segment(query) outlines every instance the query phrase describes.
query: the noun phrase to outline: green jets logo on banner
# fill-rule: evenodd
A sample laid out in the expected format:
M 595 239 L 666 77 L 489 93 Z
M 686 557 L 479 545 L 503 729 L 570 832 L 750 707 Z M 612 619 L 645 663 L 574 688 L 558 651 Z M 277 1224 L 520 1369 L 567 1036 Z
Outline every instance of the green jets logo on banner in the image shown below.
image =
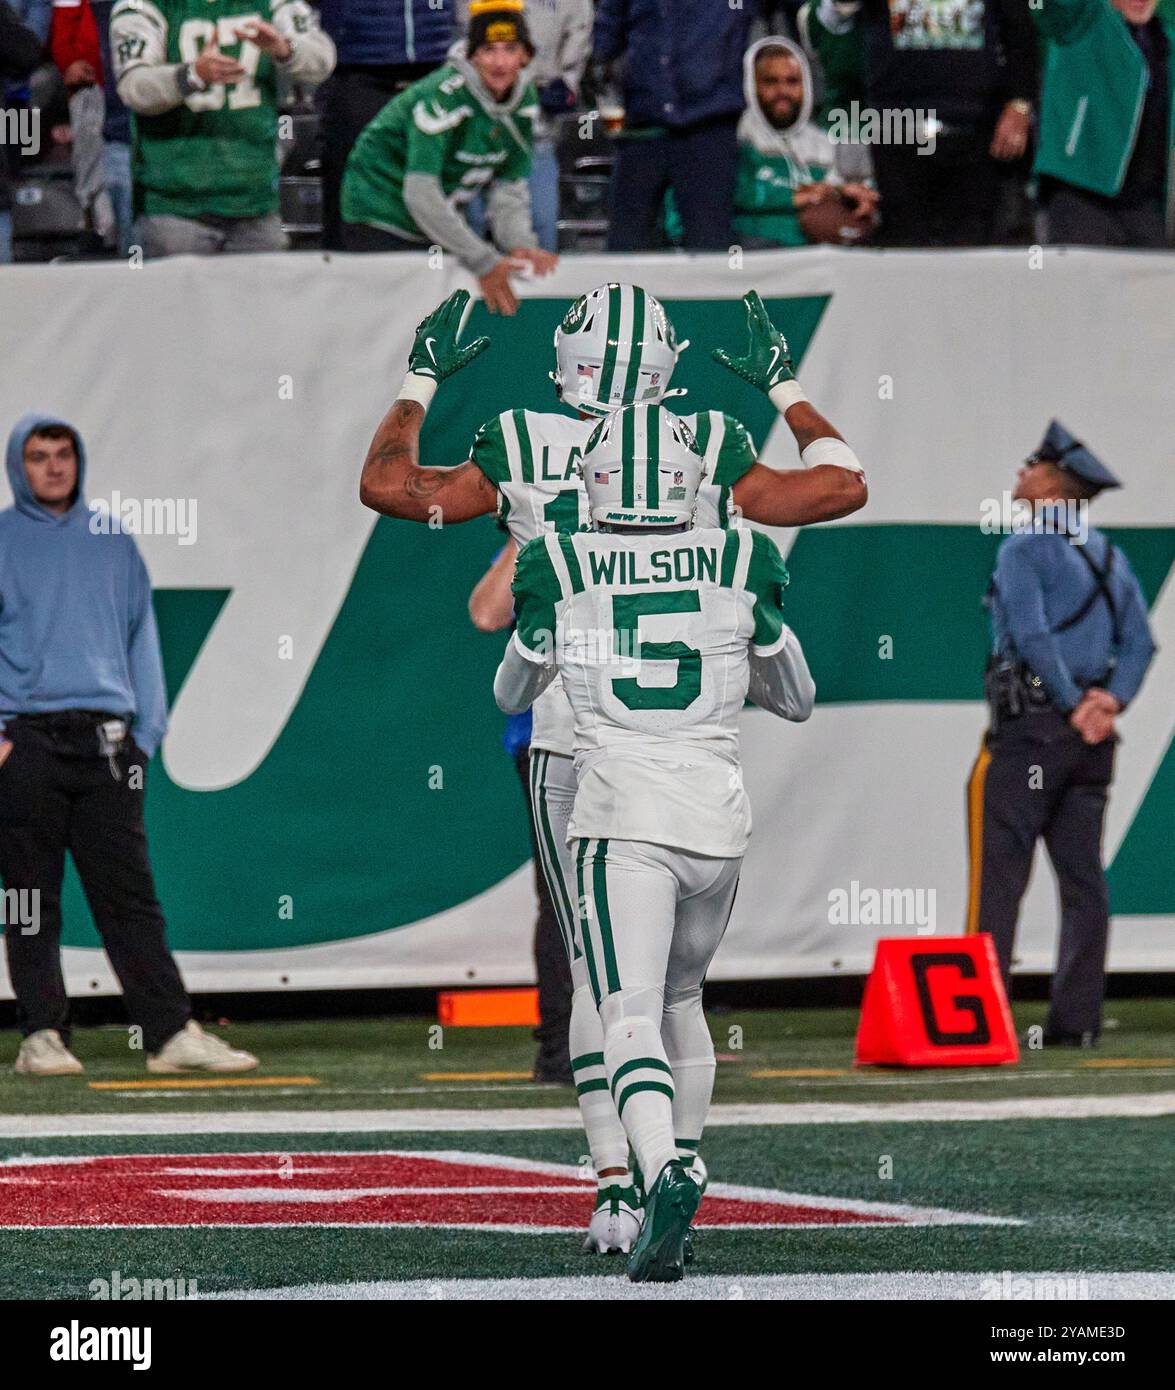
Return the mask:
M 186 950 L 264 949 L 335 941 L 421 920 L 486 891 L 530 857 L 527 822 L 516 770 L 501 745 L 503 721 L 490 692 L 504 640 L 476 633 L 467 619 L 466 598 L 501 544 L 501 534 L 490 518 L 440 529 L 383 519 L 375 526 L 352 583 L 295 709 L 260 766 L 242 782 L 216 791 L 190 791 L 171 782 L 160 758 L 148 773 L 148 815 L 154 865 L 173 947 Z M 802 529 L 787 559 L 796 581 L 788 592 L 788 619 L 802 632 L 822 703 L 979 700 L 989 630 L 981 603 L 999 539 L 966 525 L 865 524 Z M 515 319 L 490 319 L 481 303 L 474 306 L 465 337 L 490 332 L 494 347 L 466 370 L 460 391 L 440 392 L 425 426 L 424 453 L 453 463 L 465 458 L 478 425 L 506 408 L 559 409 L 548 376 L 553 335 L 566 301 L 526 299 Z M 667 301 L 678 335 L 695 345 L 680 358 L 673 384 L 689 391 L 672 405 L 684 413 L 719 407 L 743 421 L 760 447 L 778 418 L 767 398 L 710 360 L 709 346 L 743 341 L 745 312 L 738 299 Z M 1175 861 L 1168 837 L 1175 803 L 1175 758 L 1168 748 L 1110 871 L 1114 910 L 1122 915 L 1175 913 Z M 170 698 L 174 702 L 229 594 L 225 589 L 163 590 L 155 594 Z M 1151 604 L 1175 561 L 1175 528 L 1133 528 L 1109 532 L 1125 549 Z M 765 302 L 774 320 L 784 325 L 798 369 L 828 302 L 826 295 Z M 64 908 L 67 945 L 98 945 L 79 887 L 71 876 Z M 902 661 L 877 660 L 878 633 L 891 634 Z M 852 759 L 846 754 L 846 795 L 852 795 Z M 960 748 L 960 798 L 969 752 Z M 223 719 L 248 718 L 246 710 L 225 710 Z

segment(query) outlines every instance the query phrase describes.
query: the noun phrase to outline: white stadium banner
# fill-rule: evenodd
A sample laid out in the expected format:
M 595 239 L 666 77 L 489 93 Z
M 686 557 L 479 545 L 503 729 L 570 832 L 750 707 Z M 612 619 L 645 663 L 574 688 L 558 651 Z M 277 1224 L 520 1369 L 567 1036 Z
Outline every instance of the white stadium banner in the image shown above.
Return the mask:
M 401 379 L 415 323 L 464 279 L 456 269 L 427 269 L 425 257 L 303 255 L 18 268 L 0 273 L 0 396 L 6 428 L 29 409 L 67 417 L 89 448 L 88 496 L 120 508 L 158 498 L 189 504 L 190 534 L 139 534 L 155 588 L 173 698 L 171 729 L 152 775 L 148 817 L 163 903 L 186 981 L 196 991 L 507 983 L 532 980 L 533 883 L 520 788 L 502 748 L 488 684 L 503 640 L 471 633 L 464 601 L 499 541 L 490 522 L 429 530 L 380 521 L 357 502 L 357 479 L 367 443 Z M 717 405 L 745 417 L 766 464 L 796 466 L 787 425 L 709 362 L 711 347 L 741 343 L 740 295 L 756 287 L 794 342 L 805 392 L 853 444 L 871 484 L 867 509 L 835 526 L 775 534 L 793 570 L 787 609 L 813 660 L 819 703 L 809 723 L 792 727 L 752 709 L 743 718 L 743 758 L 755 825 L 733 919 L 710 976 L 720 979 L 865 973 L 878 936 L 958 935 L 968 897 L 964 787 L 986 720 L 980 696 L 986 572 L 998 538 L 981 534 L 981 505 L 1012 487 L 1017 467 L 1055 415 L 1096 450 L 1127 485 L 1095 502 L 1092 518 L 1124 546 L 1147 591 L 1159 654 L 1123 730 L 1104 843 L 1113 894 L 1112 969 L 1175 970 L 1175 585 L 1175 440 L 1171 375 L 1175 354 L 1175 257 L 1045 249 L 891 254 L 816 248 L 741 256 L 565 257 L 554 276 L 525 283 L 518 320 L 490 320 L 477 304 L 469 332 L 489 331 L 494 349 L 437 396 L 427 462 L 460 463 L 477 422 L 513 405 L 552 409 L 550 331 L 569 299 L 609 278 L 631 279 L 661 297 L 692 342 L 674 381 L 690 387 L 682 411 Z M 1042 855 L 1024 905 L 1018 947 L 1020 969 L 1049 969 L 1056 949 L 1056 884 Z M 72 993 L 117 989 L 74 887 L 66 892 L 66 967 Z

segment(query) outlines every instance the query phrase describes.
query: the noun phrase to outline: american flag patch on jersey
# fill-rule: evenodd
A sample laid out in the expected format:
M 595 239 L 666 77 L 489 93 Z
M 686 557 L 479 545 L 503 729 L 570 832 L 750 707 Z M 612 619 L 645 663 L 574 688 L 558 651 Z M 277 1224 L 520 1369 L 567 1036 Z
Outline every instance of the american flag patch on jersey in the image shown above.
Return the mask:
M 598 471 L 594 471 L 594 482 L 601 484 L 606 484 L 609 479 L 609 473 L 605 471 Z

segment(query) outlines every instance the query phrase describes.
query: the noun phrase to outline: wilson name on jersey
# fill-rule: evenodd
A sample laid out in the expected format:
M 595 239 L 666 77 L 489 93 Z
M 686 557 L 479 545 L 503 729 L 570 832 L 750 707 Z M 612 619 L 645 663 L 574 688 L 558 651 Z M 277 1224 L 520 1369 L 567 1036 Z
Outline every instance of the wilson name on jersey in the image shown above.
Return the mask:
M 550 533 L 530 542 L 519 555 L 514 586 L 518 644 L 535 660 L 556 663 L 573 716 L 578 789 L 567 837 L 628 839 L 663 844 L 705 855 L 735 857 L 744 853 L 752 824 L 739 761 L 738 720 L 749 686 L 749 650 L 773 651 L 783 635 L 782 592 L 789 579 L 778 550 L 768 536 L 746 529 L 705 528 L 672 534 Z
M 585 531 L 590 525 L 586 492 L 576 466 L 599 420 L 518 409 L 500 414 L 482 425 L 475 438 L 470 456 L 499 492 L 499 514 L 520 549 L 544 533 Z M 698 495 L 696 521 L 697 527 L 725 527 L 734 521 L 730 490 L 755 462 L 755 446 L 743 424 L 720 411 L 707 411 L 681 417 L 693 432 L 707 462 L 706 475 Z M 567 755 L 573 751 L 573 723 L 558 679 L 534 702 L 532 747 Z

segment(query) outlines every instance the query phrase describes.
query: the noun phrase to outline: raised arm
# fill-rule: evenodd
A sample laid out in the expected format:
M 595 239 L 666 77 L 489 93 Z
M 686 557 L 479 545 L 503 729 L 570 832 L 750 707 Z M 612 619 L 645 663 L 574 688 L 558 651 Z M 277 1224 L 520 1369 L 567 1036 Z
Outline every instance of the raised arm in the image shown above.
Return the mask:
M 490 345 L 485 336 L 465 345 L 457 344 L 461 319 L 470 297 L 466 291 L 458 290 L 419 324 L 409 360 L 409 370 L 396 400 L 377 428 L 364 462 L 359 489 L 362 504 L 386 516 L 418 521 L 460 522 L 495 511 L 497 500 L 496 487 L 471 460 L 450 468 L 424 467 L 419 464 L 419 437 L 425 414 L 439 383 L 463 368 Z
M 756 462 L 734 485 L 732 496 L 740 511 L 749 519 L 766 525 L 791 526 L 837 519 L 862 508 L 869 497 L 862 466 L 834 426 L 811 405 L 796 381 L 786 339 L 772 323 L 758 294 L 753 291 L 744 296 L 747 314 L 749 342 L 747 352 L 739 358 L 720 348 L 713 352 L 715 360 L 767 394 L 793 433 L 804 468 L 776 471 Z

